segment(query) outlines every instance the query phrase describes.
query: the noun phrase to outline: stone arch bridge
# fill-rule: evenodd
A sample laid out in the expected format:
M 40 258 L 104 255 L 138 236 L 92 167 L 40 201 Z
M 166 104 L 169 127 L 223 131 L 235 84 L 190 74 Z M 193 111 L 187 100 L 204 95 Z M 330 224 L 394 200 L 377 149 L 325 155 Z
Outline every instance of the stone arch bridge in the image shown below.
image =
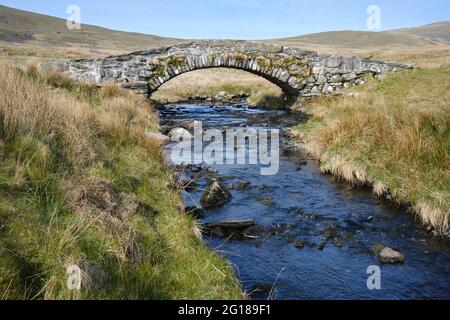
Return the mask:
M 258 75 L 279 86 L 286 95 L 294 97 L 300 96 L 306 98 L 313 96 L 330 94 L 342 88 L 363 83 L 363 78 L 369 75 L 377 76 L 386 72 L 409 68 L 412 66 L 402 64 L 381 62 L 357 57 L 345 57 L 302 50 L 297 48 L 287 48 L 275 45 L 244 41 L 196 41 L 162 48 L 136 52 L 124 55 L 112 56 L 100 59 L 80 59 L 56 62 L 58 68 L 66 72 L 73 78 L 101 85 L 107 83 L 120 83 L 122 87 L 150 96 L 155 91 L 164 83 L 181 74 L 200 69 L 221 67 L 239 69 Z

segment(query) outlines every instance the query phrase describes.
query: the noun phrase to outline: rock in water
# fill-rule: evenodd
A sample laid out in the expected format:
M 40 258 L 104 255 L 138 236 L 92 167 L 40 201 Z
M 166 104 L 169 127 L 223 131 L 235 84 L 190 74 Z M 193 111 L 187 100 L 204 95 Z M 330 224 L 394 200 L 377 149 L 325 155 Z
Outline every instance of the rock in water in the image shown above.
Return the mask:
M 255 222 L 251 220 L 242 220 L 238 221 L 230 221 L 216 222 L 208 223 L 204 225 L 204 229 L 214 236 L 223 237 L 243 238 L 243 232 L 249 228 L 255 226 Z
M 200 219 L 204 218 L 204 210 L 195 206 L 190 206 L 192 207 L 186 207 L 185 210 L 186 213 L 196 219 Z
M 378 258 L 381 264 L 400 264 L 405 262 L 405 257 L 400 253 L 388 247 L 386 247 L 379 253 Z
M 169 142 L 170 142 L 170 138 L 167 136 L 160 133 L 148 132 L 144 132 L 144 134 L 145 136 L 154 140 L 158 142 L 158 143 L 165 144 Z
M 222 184 L 219 179 L 215 178 L 210 181 L 206 190 L 203 194 L 200 201 L 201 205 L 205 208 L 212 208 L 219 207 L 224 205 L 230 201 L 232 197 L 230 193 Z
M 255 225 L 249 227 L 243 231 L 243 234 L 245 238 L 251 239 L 255 239 L 269 237 L 272 235 L 272 231 L 269 229 L 263 226 L 259 225 Z
M 294 242 L 294 247 L 300 250 L 305 248 L 305 244 L 306 245 L 304 241 L 302 241 L 298 240 Z
M 183 140 L 181 141 L 192 139 L 193 137 L 193 136 L 189 131 L 184 128 L 180 128 L 182 127 L 178 128 L 175 128 L 170 131 L 168 135 L 169 136 L 171 141 L 178 141 Z

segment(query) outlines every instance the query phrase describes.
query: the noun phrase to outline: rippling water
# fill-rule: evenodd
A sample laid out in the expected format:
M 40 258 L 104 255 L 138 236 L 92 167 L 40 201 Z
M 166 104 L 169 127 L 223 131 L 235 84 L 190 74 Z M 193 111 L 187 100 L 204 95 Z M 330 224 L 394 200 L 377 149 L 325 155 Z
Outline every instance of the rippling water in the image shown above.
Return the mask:
M 282 154 L 279 173 L 274 176 L 261 176 L 259 166 L 217 166 L 225 185 L 245 181 L 255 186 L 249 190 L 231 191 L 233 200 L 224 207 L 206 212 L 205 222 L 210 222 L 249 219 L 268 227 L 276 227 L 279 232 L 272 237 L 248 241 L 205 238 L 211 248 L 218 251 L 232 263 L 245 290 L 250 291 L 256 286 L 274 288 L 274 299 L 450 299 L 450 244 L 448 240 L 440 240 L 430 237 L 413 217 L 402 209 L 397 209 L 390 203 L 377 199 L 368 190 L 355 190 L 349 184 L 336 182 L 333 178 L 320 173 L 316 162 L 310 161 L 298 171 L 298 154 Z M 159 110 L 162 120 L 175 126 L 187 120 L 202 120 L 204 128 L 242 125 L 272 127 L 280 128 L 282 124 L 274 122 L 283 112 L 251 109 L 244 105 L 223 105 L 209 106 L 198 104 L 167 105 Z M 381 265 L 381 290 L 368 290 L 366 283 L 368 276 L 367 267 L 379 264 L 371 248 L 377 242 L 398 250 L 407 257 L 404 265 Z M 191 192 L 182 194 L 187 206 L 197 204 L 207 183 L 206 177 L 199 180 L 197 188 Z M 328 226 L 336 226 L 341 244 L 337 245 L 330 241 L 323 250 L 319 250 L 323 237 L 323 230 Z M 252 294 L 253 299 L 267 299 L 267 291 Z M 301 250 L 294 247 L 295 241 L 304 241 L 306 247 Z M 268 186 L 265 191 L 255 187 L 263 183 Z M 267 196 L 273 201 L 259 201 Z

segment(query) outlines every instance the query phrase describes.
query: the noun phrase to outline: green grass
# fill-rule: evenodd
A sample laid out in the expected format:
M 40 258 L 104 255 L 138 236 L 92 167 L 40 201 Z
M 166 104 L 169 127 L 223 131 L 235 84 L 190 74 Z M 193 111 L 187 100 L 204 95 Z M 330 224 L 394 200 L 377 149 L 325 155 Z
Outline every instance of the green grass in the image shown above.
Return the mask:
M 178 190 L 169 188 L 172 172 L 164 165 L 160 144 L 143 136 L 143 131 L 158 131 L 158 120 L 148 103 L 143 99 L 114 87 L 97 88 L 75 83 L 55 74 L 41 75 L 32 69 L 26 72 L 3 65 L 0 75 L 0 299 L 242 299 L 239 284 L 230 265 L 217 254 L 210 251 L 198 235 L 197 221 L 185 214 Z M 82 287 L 80 291 L 68 290 L 66 268 L 73 263 L 83 270 Z
M 398 201 L 410 204 L 423 223 L 431 225 L 443 234 L 449 232 L 450 199 L 450 66 L 430 70 L 418 69 L 411 71 L 392 74 L 383 82 L 371 80 L 364 86 L 352 90 L 361 93 L 358 97 L 346 97 L 321 99 L 310 104 L 307 111 L 312 115 L 310 122 L 297 126 L 297 132 L 307 144 L 308 150 L 320 160 L 323 171 L 330 172 L 356 184 L 370 184 L 378 195 L 390 194 Z

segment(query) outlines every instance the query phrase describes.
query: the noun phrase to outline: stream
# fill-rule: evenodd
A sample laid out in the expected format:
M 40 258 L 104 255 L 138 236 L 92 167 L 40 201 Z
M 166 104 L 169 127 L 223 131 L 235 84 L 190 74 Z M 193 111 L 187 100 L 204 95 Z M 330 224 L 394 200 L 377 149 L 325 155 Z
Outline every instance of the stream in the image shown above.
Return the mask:
M 197 206 L 210 178 L 218 175 L 232 195 L 231 201 L 221 207 L 205 211 L 202 223 L 238 220 L 252 220 L 259 225 L 271 230 L 271 235 L 252 239 L 237 239 L 205 235 L 204 239 L 211 249 L 222 255 L 232 264 L 244 290 L 254 299 L 450 299 L 450 241 L 432 237 L 405 209 L 398 208 L 388 201 L 376 198 L 369 190 L 354 189 L 350 184 L 337 181 L 331 176 L 321 174 L 317 162 L 296 151 L 283 150 L 285 144 L 281 142 L 280 169 L 278 174 L 271 176 L 260 176 L 260 167 L 252 165 L 219 165 L 205 173 L 189 172 L 184 173 L 196 181 L 195 187 L 182 192 L 186 207 Z M 281 129 L 294 123 L 285 112 L 250 108 L 244 103 L 229 105 L 218 104 L 210 105 L 193 102 L 162 106 L 158 111 L 163 124 L 168 128 L 180 126 L 188 120 L 202 121 L 204 128 L 250 127 L 276 128 Z M 375 244 L 382 244 L 399 251 L 405 256 L 405 264 L 381 265 L 372 249 Z M 369 266 L 379 266 L 381 271 L 381 289 L 369 290 L 367 284 Z M 174 144 L 169 144 L 166 148 L 169 152 Z

